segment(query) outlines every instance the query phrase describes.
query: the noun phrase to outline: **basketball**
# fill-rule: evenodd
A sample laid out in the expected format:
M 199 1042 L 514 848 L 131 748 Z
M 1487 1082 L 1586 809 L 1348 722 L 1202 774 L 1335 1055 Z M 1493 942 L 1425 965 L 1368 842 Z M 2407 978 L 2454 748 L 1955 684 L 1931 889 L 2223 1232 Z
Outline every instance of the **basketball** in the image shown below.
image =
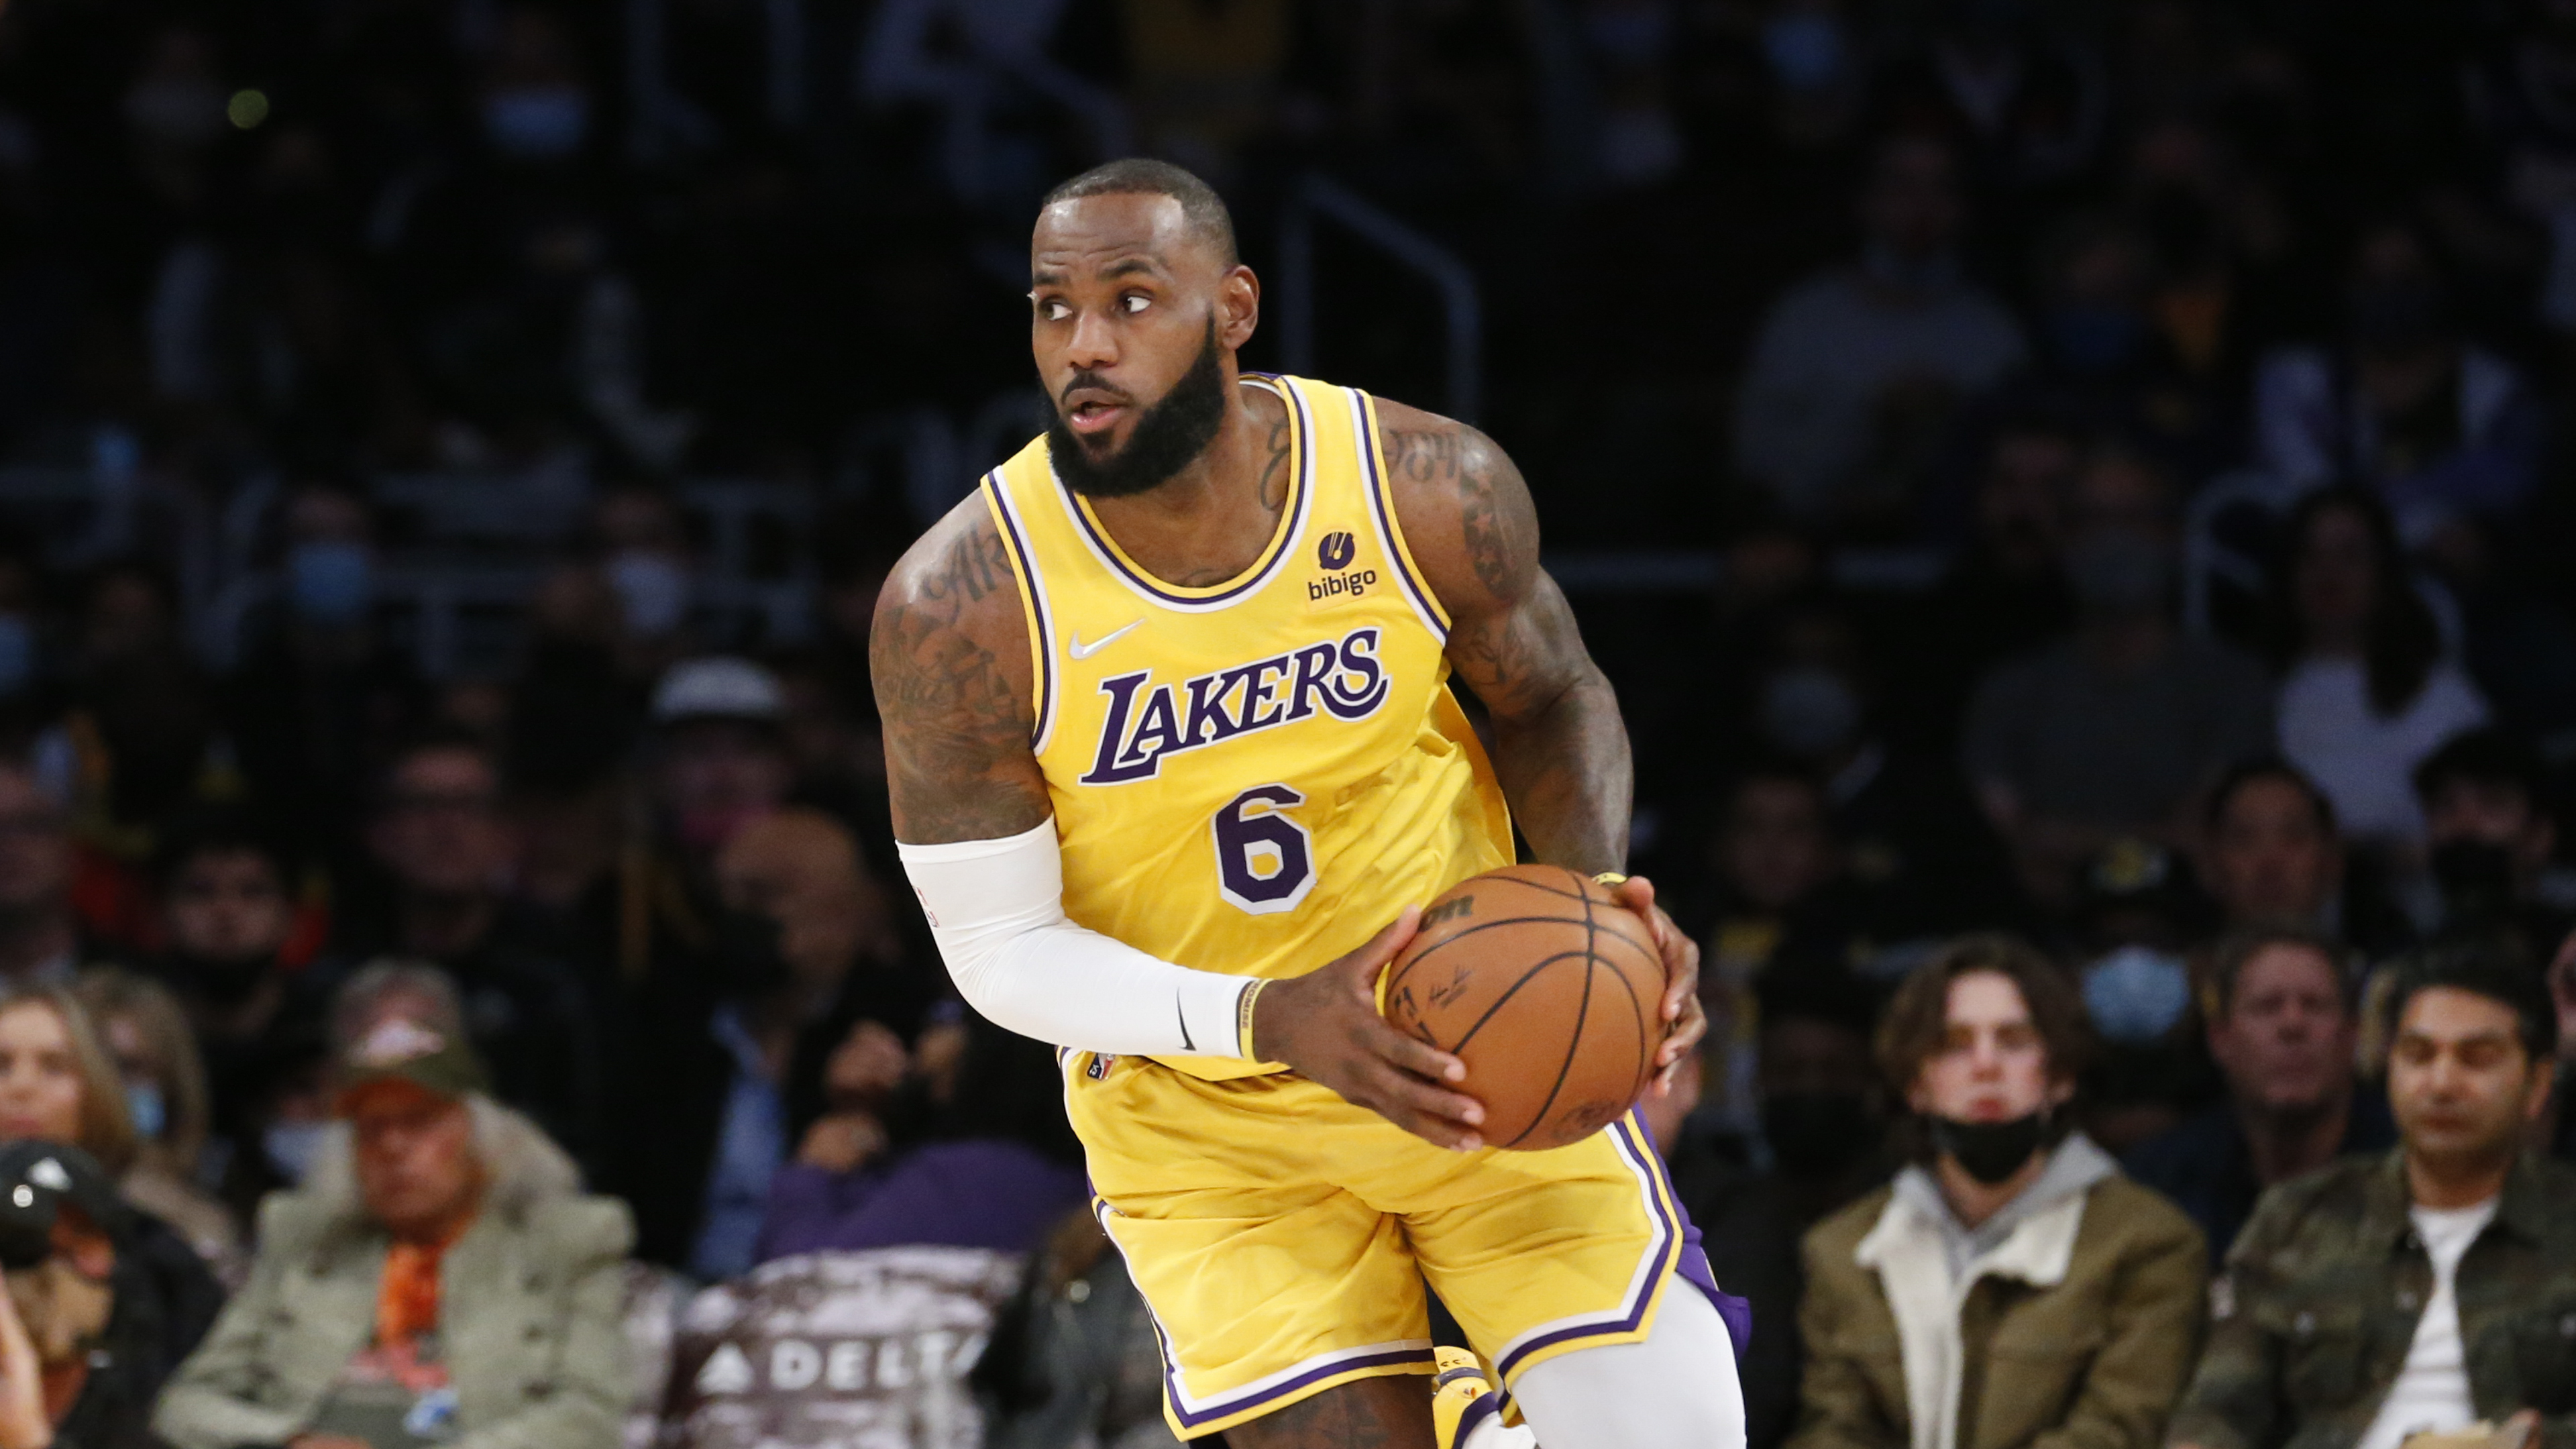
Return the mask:
M 1443 894 L 1424 911 L 1418 932 L 1388 968 L 1384 1014 L 1397 1029 L 1460 1057 L 1468 1071 L 1459 1088 L 1484 1105 L 1483 1140 L 1497 1148 L 1534 1151 L 1568 1146 L 1596 1132 L 1626 1111 L 1646 1087 L 1664 1033 L 1658 1009 L 1666 974 L 1646 924 L 1595 882 L 1562 867 L 1526 863 L 1472 877 Z

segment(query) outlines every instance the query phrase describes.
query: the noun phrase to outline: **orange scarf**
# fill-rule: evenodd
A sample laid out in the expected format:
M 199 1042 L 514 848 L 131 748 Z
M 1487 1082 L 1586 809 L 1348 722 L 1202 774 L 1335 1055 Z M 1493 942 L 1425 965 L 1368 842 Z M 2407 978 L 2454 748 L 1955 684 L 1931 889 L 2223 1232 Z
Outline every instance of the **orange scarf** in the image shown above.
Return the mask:
M 432 1243 L 395 1242 L 389 1249 L 383 1271 L 376 1314 L 376 1344 L 387 1349 L 408 1344 L 437 1326 L 440 1307 L 440 1270 L 444 1254 L 470 1224 L 469 1218 Z

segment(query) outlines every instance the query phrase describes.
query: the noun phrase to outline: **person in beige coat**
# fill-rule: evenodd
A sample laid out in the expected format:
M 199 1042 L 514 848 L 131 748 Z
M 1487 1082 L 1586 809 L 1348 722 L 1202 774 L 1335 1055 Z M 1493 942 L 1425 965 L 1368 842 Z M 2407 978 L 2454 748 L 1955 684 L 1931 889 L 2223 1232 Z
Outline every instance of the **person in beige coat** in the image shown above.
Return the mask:
M 1880 1026 L 1880 1063 L 1915 1113 L 1919 1159 L 1893 1181 L 1819 1224 L 1804 1241 L 1808 1287 L 1799 1313 L 1805 1356 L 1800 1421 L 1788 1449 L 2154 1449 L 2192 1366 L 2204 1321 L 2205 1252 L 2199 1230 L 2172 1204 L 2124 1178 L 2108 1154 L 2064 1124 L 2089 1035 L 2074 985 L 2029 947 L 2000 936 L 1964 940 L 1920 968 L 1901 986 Z
M 263 1206 L 252 1278 L 165 1390 L 152 1425 L 176 1449 L 289 1446 L 293 1449 L 617 1449 L 631 1387 L 623 1322 L 624 1268 L 633 1228 L 622 1204 L 580 1194 L 573 1165 L 530 1121 L 492 1102 L 450 1013 L 431 1010 L 428 1021 L 394 1012 L 373 1020 L 341 1054 L 340 1127 L 303 1190 L 273 1195 Z M 393 972 L 386 998 L 442 995 Z

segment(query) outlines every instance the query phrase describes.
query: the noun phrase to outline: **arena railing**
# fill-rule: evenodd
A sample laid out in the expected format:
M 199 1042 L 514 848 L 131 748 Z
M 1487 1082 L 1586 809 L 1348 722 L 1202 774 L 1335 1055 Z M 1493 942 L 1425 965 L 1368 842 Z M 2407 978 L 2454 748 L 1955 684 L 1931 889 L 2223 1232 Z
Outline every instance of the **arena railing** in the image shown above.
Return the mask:
M 1311 374 L 1315 368 L 1317 291 L 1313 228 L 1319 219 L 1333 222 L 1398 264 L 1427 278 L 1438 292 L 1444 320 L 1445 412 L 1460 421 L 1475 422 L 1481 407 L 1483 332 L 1480 286 L 1472 269 L 1454 252 L 1341 183 L 1319 174 L 1309 174 L 1291 190 L 1281 226 L 1280 250 L 1283 366 L 1292 374 Z

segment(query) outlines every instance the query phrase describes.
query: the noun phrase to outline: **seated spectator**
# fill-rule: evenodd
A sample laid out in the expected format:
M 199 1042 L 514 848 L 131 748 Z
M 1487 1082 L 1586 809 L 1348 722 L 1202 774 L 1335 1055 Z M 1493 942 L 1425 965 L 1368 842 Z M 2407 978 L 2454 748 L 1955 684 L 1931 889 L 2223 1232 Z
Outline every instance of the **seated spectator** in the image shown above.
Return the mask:
M 2390 221 L 2366 228 L 2355 245 L 2345 290 L 2345 337 L 2338 348 L 2287 347 L 2262 360 L 2255 379 L 2253 427 L 2260 466 L 2298 490 L 2338 482 L 2366 489 L 2384 498 L 2400 536 L 2415 550 L 2440 543 L 2446 531 L 2500 518 L 2520 504 L 2535 482 L 2542 428 L 2537 401 L 2512 363 L 2466 338 L 2449 283 L 2425 238 L 2410 224 Z
M 2279 757 L 2265 755 L 2238 762 L 2212 787 L 2203 835 L 2199 874 L 2203 888 L 2218 906 L 2224 927 L 2241 928 L 2288 922 L 2313 927 L 2371 954 L 2397 949 L 2410 941 L 2411 929 L 2372 882 L 2350 877 L 2332 802 L 2301 770 Z
M 0 1266 L 7 1269 L 7 1291 L 0 1294 L 0 1443 L 85 1449 L 164 1449 L 147 1427 L 156 1398 L 177 1367 L 204 1335 L 222 1301 L 216 1290 L 174 1295 L 159 1253 L 165 1242 L 120 1200 L 112 1179 L 87 1153 L 66 1144 L 25 1139 L 0 1147 Z
M 603 1110 L 600 1032 L 586 998 L 582 969 L 564 935 L 545 916 L 505 896 L 515 845 L 503 809 L 501 772 L 489 749 L 469 733 L 453 730 L 418 737 L 391 757 L 366 834 L 367 846 L 388 881 L 390 898 L 372 919 L 360 914 L 340 933 L 340 948 L 355 958 L 389 954 L 434 963 L 450 975 L 464 999 L 471 1044 L 492 1072 L 495 1097 L 529 1116 L 578 1159 L 595 1152 Z
M 61 799 L 41 781 L 33 765 L 24 757 L 0 757 L 0 985 L 58 984 L 69 980 L 86 956 L 87 944 L 72 905 L 74 847 Z
M 2084 1130 L 2094 1143 L 2116 1156 L 2178 1125 L 2184 1114 L 2215 1093 L 2217 1082 L 2187 1024 L 2192 998 L 2190 969 L 2185 950 L 2194 932 L 2199 904 L 2176 854 L 2149 842 L 2126 838 L 2107 847 L 2082 870 L 2069 941 L 2074 972 L 2097 1044 L 2085 1078 Z
M 1648 1096 L 1639 1106 L 1664 1152 L 1675 1195 L 1699 1231 L 1715 1277 L 1729 1292 L 1744 1295 L 1752 1305 L 1752 1335 L 1741 1364 L 1750 1449 L 1773 1449 L 1789 1435 L 1797 1413 L 1800 1354 L 1796 1311 L 1803 1289 L 1798 1243 L 1825 1216 L 1886 1179 L 1893 1164 L 1886 1149 L 1886 1102 L 1870 1053 L 1872 1007 L 1879 995 L 1869 983 L 1839 972 L 1801 971 L 1768 975 L 1760 985 L 1757 1083 L 1768 1170 L 1757 1172 L 1726 1161 L 1704 1133 L 1691 1132 L 1682 1120 L 1697 1092 L 1701 1056 L 1689 1056 L 1670 1096 Z
M 2557 1083 L 2547 1116 L 2534 1135 L 2535 1147 L 2563 1160 L 2576 1161 L 2576 1107 L 2571 1107 L 2570 1098 L 2576 1094 L 2576 930 L 2562 941 L 2548 968 L 2547 981 L 2559 1023 Z
M 735 1277 L 753 1266 L 772 1178 L 798 1145 L 797 1131 L 823 1107 L 824 1063 L 862 1021 L 874 1021 L 898 1043 L 911 1041 L 929 1004 L 918 977 L 887 969 L 890 929 L 881 900 L 846 831 L 822 813 L 799 808 L 773 813 L 734 832 L 713 865 L 724 913 L 709 922 L 721 945 L 707 957 L 704 982 L 662 982 L 644 998 L 621 1103 L 614 1181 L 638 1214 L 642 1257 L 687 1269 L 705 1282 Z
M 2576 1335 L 2565 1331 L 2568 1283 L 2576 1280 L 2576 1236 L 2568 1232 L 2567 1204 L 2576 1200 L 2576 1168 L 2525 1152 L 2526 1131 L 2545 1109 L 2555 1074 L 2556 1018 L 2546 991 L 2528 966 L 2487 945 L 2440 947 L 2402 963 L 2386 1000 L 2388 1090 L 2400 1142 L 2390 1153 L 2348 1159 L 2270 1190 L 2228 1257 L 2209 1349 L 2175 1413 L 2171 1441 L 2188 1449 L 2247 1449 L 2289 1443 L 2396 1449 L 2417 1432 L 2497 1434 L 2489 1443 L 2539 1445 L 2562 1439 L 2576 1396 Z
M 1965 718 L 1962 747 L 1965 770 L 1989 818 L 2014 850 L 2024 885 L 2041 903 L 2063 907 L 2072 893 L 2074 868 L 2120 835 L 2143 836 L 2177 846 L 2189 843 L 2201 794 L 2227 763 L 2270 747 L 2270 688 L 2257 664 L 2223 645 L 2178 631 L 2170 617 L 2177 542 L 2170 481 L 2140 456 L 2115 446 L 2096 449 L 2078 476 L 2064 561 L 2080 614 L 2068 636 L 1998 666 L 1978 685 Z
M 882 1124 L 882 1110 L 843 1104 L 809 1130 L 797 1156 L 774 1177 L 757 1250 L 760 1261 L 802 1252 L 927 1244 L 983 1248 L 1018 1254 L 1033 1253 L 1060 1216 L 1086 1199 L 1081 1150 L 1060 1107 L 1062 1075 L 1053 1050 L 969 1016 L 962 1024 L 925 1031 L 917 1081 L 931 1118 L 920 1142 L 894 1143 Z M 890 1031 L 867 1020 L 831 1059 L 831 1085 L 867 1094 L 876 1082 L 851 1058 L 855 1051 L 902 1049 Z M 937 1042 L 942 1033 L 963 1036 L 962 1045 Z
M 241 1225 L 227 1206 L 200 1185 L 198 1174 L 208 1136 L 210 1118 L 205 1074 L 184 1015 L 166 990 L 147 979 L 112 967 L 85 972 L 72 990 L 86 1008 L 121 1080 L 136 1139 L 135 1157 L 119 1185 L 127 1200 L 179 1232 L 226 1287 L 238 1287 L 246 1271 Z
M 2227 1084 L 2227 1098 L 2129 1154 L 2131 1175 L 2174 1201 L 2202 1227 L 2215 1262 L 2224 1256 L 2265 1190 L 2350 1153 L 2381 1151 L 2396 1139 L 2382 1094 L 2356 1084 L 2354 1066 L 2358 1027 L 2344 950 L 2313 928 L 2284 923 L 2240 930 L 2221 941 L 2210 969 L 2205 992 L 2208 1048 Z
M 318 1026 L 322 1006 L 313 971 L 291 969 L 285 956 L 295 945 L 300 926 L 289 894 L 290 860 L 273 838 L 247 815 L 228 811 L 202 814 L 165 833 L 161 878 L 162 918 L 166 949 L 151 968 L 182 1010 L 206 1070 L 210 1127 L 216 1152 L 256 1151 L 256 1133 L 247 1127 L 277 1046 L 302 1026 Z
M 2008 937 L 1968 937 L 1909 975 L 1889 1005 L 1877 1037 L 1880 1066 L 1911 1108 L 1918 1157 L 1894 1181 L 1824 1221 L 1805 1241 L 1803 1414 L 1792 1449 L 1946 1445 L 1976 1449 L 2058 1442 L 2145 1449 L 2160 1443 L 2166 1412 L 2188 1373 L 2202 1327 L 2204 1250 L 2198 1229 L 2162 1199 L 2122 1177 L 2110 1158 L 2070 1125 L 2072 1102 L 2087 1046 L 2081 999 L 2054 965 Z
M 2049 413 L 2024 409 L 2002 420 L 1985 444 L 1974 487 L 1968 537 L 1955 563 L 1912 618 L 1905 659 L 1893 661 L 1906 673 L 1906 695 L 1936 718 L 1928 727 L 1942 743 L 1950 741 L 1971 685 L 2001 659 L 2039 646 L 2061 633 L 2075 616 L 2063 562 L 2066 513 L 2083 450 L 2073 429 Z
M 2486 728 L 2456 737 L 2417 768 L 2413 783 L 2425 814 L 2428 857 L 2435 893 L 2423 910 L 2433 933 L 2449 940 L 2483 934 L 2505 940 L 2532 965 L 2546 960 L 2571 927 L 2571 910 L 2548 873 L 2557 842 L 2556 823 L 2546 806 L 2546 771 L 2537 753 L 2517 736 Z
M 227 683 L 226 723 L 243 772 L 259 798 L 279 804 L 299 845 L 337 851 L 353 839 L 370 772 L 398 730 L 423 714 L 427 695 L 407 653 L 396 648 L 376 626 L 376 523 L 366 499 L 337 485 L 316 484 L 297 489 L 283 508 L 285 597 L 282 607 L 256 623 L 244 658 Z
M 165 1393 L 152 1427 L 178 1449 L 241 1449 L 242 1445 L 390 1449 L 448 1440 L 568 1449 L 616 1449 L 629 1393 L 621 1304 L 630 1227 L 620 1204 L 580 1195 L 574 1167 L 528 1120 L 491 1100 L 468 1043 L 454 1030 L 455 1000 L 426 1001 L 437 978 L 386 973 L 354 979 L 340 1010 L 357 1028 L 336 1055 L 335 1114 L 346 1124 L 304 1188 L 265 1203 L 251 1279 Z
M 1793 764 L 1756 764 L 1733 784 L 1709 854 L 1719 892 L 1715 917 L 1707 932 L 1701 991 L 1711 1022 L 1706 1046 L 1712 1070 L 1701 1115 L 1745 1137 L 1758 1130 L 1754 1094 L 1757 984 L 1775 970 L 1845 970 L 1876 957 L 1888 924 L 1883 895 L 1850 880 L 1830 824 L 1825 788 L 1814 776 Z
M 972 1369 L 971 1382 L 987 1411 L 986 1449 L 1066 1449 L 1087 1444 L 1112 1449 L 1181 1449 L 1164 1420 L 1163 1358 L 1156 1326 L 1115 1247 L 1088 1205 L 1064 1217 L 1032 1263 L 1018 1294 L 1001 1309 L 985 1351 Z
M 2272 652 L 2283 677 L 2276 703 L 2281 752 L 2326 792 L 2347 840 L 2392 852 L 2411 866 L 2422 850 L 2423 816 L 2407 784 L 2415 767 L 2451 736 L 2487 722 L 2487 704 L 2461 667 L 2446 658 L 2432 612 L 2414 588 L 2387 509 L 2371 494 L 2337 487 L 2310 494 L 2291 519 L 2289 555 L 2274 588 Z
M 1955 154 L 1946 143 L 1929 135 L 1898 135 L 1881 142 L 1857 206 L 1866 240 L 1860 262 L 1809 279 L 1780 298 L 1765 320 L 1735 402 L 1737 466 L 1794 516 L 1812 523 L 1863 513 L 1887 513 L 1903 499 L 1881 496 L 1911 480 L 1874 475 L 1928 449 L 1959 399 L 1987 391 L 2023 360 L 2026 346 L 2006 308 L 1960 276 L 1956 248 L 1963 208 Z

